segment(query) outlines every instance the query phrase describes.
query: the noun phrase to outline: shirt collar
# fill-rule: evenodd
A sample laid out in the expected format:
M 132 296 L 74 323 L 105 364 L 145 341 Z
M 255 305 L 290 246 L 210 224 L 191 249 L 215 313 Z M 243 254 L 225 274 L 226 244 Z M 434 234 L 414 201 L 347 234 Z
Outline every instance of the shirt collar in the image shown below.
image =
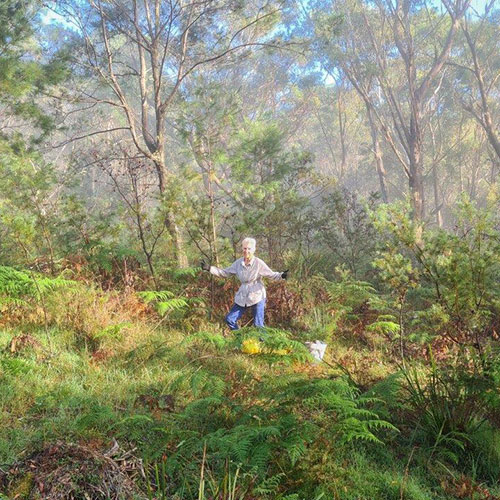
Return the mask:
M 245 267 L 251 267 L 253 264 L 255 260 L 255 256 L 253 256 L 249 264 L 247 265 L 245 264 L 245 260 L 246 259 L 242 258 L 242 265 Z

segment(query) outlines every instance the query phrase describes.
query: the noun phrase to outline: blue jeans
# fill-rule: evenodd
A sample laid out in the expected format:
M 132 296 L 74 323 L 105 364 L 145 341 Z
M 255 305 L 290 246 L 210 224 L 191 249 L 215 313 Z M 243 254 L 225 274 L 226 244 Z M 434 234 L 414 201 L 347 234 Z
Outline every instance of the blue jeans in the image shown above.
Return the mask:
M 231 330 L 238 330 L 239 328 L 237 323 L 245 311 L 250 308 L 252 309 L 254 325 L 255 327 L 264 328 L 264 316 L 266 299 L 262 299 L 261 301 L 254 305 L 247 307 L 239 305 L 235 303 L 225 318 L 227 324 Z

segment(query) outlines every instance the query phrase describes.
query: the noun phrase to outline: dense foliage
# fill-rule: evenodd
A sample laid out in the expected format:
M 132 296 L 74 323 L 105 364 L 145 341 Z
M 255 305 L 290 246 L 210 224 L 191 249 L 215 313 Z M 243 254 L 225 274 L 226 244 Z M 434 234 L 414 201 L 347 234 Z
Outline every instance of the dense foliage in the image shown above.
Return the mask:
M 110 442 L 115 442 L 114 468 L 105 471 L 124 490 L 112 498 L 313 498 L 458 498 L 465 493 L 493 499 L 498 492 L 499 448 L 500 431 L 498 427 L 500 360 L 496 334 L 495 293 L 484 293 L 497 271 L 496 234 L 492 216 L 478 211 L 465 202 L 460 209 L 458 236 L 441 230 L 422 232 L 397 209 L 385 206 L 370 214 L 382 238 L 378 256 L 373 259 L 379 274 L 375 283 L 357 280 L 346 270 L 339 269 L 334 280 L 317 276 L 287 283 L 288 296 L 271 287 L 268 320 L 283 328 L 263 331 L 246 328 L 230 336 L 223 336 L 221 319 L 207 320 L 210 304 L 222 309 L 233 292 L 218 285 L 212 292 L 198 271 L 172 271 L 163 277 L 164 291 L 104 292 L 83 283 L 40 276 L 3 267 L 0 274 L 3 312 L 1 369 L 4 430 L 0 442 L 1 460 L 12 469 L 3 479 L 5 491 L 12 496 L 24 487 L 36 496 L 41 481 L 55 495 L 54 469 L 36 462 L 48 456 L 47 443 L 80 443 L 70 452 L 83 457 L 72 466 L 79 479 L 66 484 L 65 494 L 77 498 L 77 492 L 92 490 L 91 468 L 99 468 Z M 303 342 L 317 337 L 329 342 L 325 364 L 314 366 Z M 467 265 L 464 275 L 450 271 L 450 258 Z M 298 307 L 284 317 L 276 313 L 294 300 Z M 133 468 L 122 468 L 118 457 L 128 452 Z M 449 255 L 435 251 L 445 240 Z M 470 309 L 480 296 L 479 310 Z

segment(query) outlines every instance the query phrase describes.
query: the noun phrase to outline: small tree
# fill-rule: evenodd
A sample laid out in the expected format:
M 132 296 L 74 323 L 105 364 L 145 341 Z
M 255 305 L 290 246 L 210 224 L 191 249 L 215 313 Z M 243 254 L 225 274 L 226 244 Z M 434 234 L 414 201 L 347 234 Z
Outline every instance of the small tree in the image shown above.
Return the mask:
M 313 158 L 310 152 L 297 150 L 285 150 L 284 135 L 276 123 L 254 122 L 247 123 L 245 129 L 239 134 L 231 156 L 228 160 L 230 165 L 232 190 L 238 194 L 239 206 L 234 206 L 236 217 L 238 232 L 252 234 L 266 245 L 270 260 L 273 265 L 283 261 L 286 250 L 291 246 L 299 246 L 302 233 L 307 223 L 308 210 L 311 205 L 311 199 L 320 195 L 324 190 L 327 184 L 322 178 L 313 172 Z
M 53 129 L 53 123 L 49 115 L 44 112 L 37 99 L 43 90 L 60 82 L 66 75 L 63 53 L 55 53 L 51 59 L 44 59 L 42 48 L 34 39 L 35 26 L 40 5 L 33 1 L 6 0 L 0 4 L 0 175 L 2 182 L 0 193 L 0 233 L 2 242 L 1 257 L 10 263 L 32 263 L 37 257 L 48 256 L 49 268 L 54 269 L 55 252 L 53 239 L 55 226 L 55 216 L 61 187 L 56 181 L 55 169 L 34 150 L 37 143 Z
M 370 211 L 374 209 L 378 199 L 377 195 L 370 196 L 365 204 L 362 200 L 358 199 L 357 195 L 346 190 L 337 190 L 322 198 L 322 210 L 318 222 L 318 238 L 320 242 L 334 258 L 332 268 L 339 264 L 347 266 L 354 278 L 360 278 L 370 270 L 370 264 L 374 256 L 378 238 L 377 233 L 369 215 Z
M 385 247 L 376 263 L 388 285 L 413 282 L 415 290 L 413 300 L 407 311 L 407 317 L 412 319 L 412 331 L 414 338 L 429 342 L 440 338 L 459 347 L 472 348 L 483 354 L 486 346 L 496 336 L 497 320 L 500 310 L 500 294 L 497 284 L 500 277 L 500 236 L 497 229 L 497 222 L 491 210 L 481 210 L 465 198 L 458 207 L 454 232 L 448 232 L 440 229 L 424 231 L 409 219 L 409 211 L 401 211 L 401 207 L 390 206 L 380 207 L 375 223 L 377 228 L 389 236 Z

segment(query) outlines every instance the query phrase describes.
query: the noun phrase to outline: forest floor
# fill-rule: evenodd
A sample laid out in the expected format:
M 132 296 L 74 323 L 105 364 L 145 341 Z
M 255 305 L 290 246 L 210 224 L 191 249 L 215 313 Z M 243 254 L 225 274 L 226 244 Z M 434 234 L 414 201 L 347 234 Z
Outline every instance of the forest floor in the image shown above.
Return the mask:
M 226 332 L 220 322 L 184 316 L 174 310 L 161 318 L 136 293 L 100 292 L 82 287 L 77 291 L 58 292 L 41 305 L 4 308 L 0 330 L 0 498 L 23 499 L 257 499 L 317 500 L 322 499 L 500 499 L 500 485 L 478 467 L 475 477 L 452 453 L 453 448 L 435 440 L 427 443 L 418 433 L 413 407 L 407 404 L 400 361 L 395 350 L 380 338 L 365 336 L 356 331 L 332 335 L 323 362 L 314 362 L 304 346 L 307 334 L 271 329 L 262 332 L 248 327 L 236 333 Z

